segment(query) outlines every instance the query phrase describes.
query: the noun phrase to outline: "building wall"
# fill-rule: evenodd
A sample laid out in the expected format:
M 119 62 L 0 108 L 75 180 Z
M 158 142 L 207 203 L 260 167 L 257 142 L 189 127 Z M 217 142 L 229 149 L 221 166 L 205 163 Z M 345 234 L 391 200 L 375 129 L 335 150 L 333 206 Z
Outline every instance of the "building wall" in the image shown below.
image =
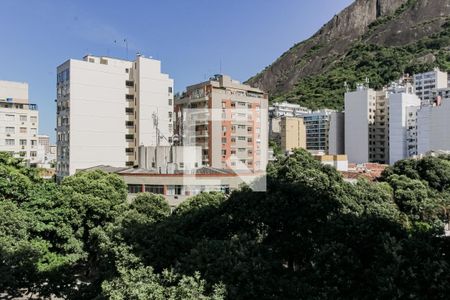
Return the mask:
M 414 77 L 414 85 L 416 93 L 422 101 L 422 105 L 427 105 L 431 104 L 433 91 L 435 89 L 448 88 L 448 74 L 439 70 L 438 67 L 432 71 L 423 73 L 415 74 Z
M 420 99 L 415 94 L 401 93 L 390 93 L 389 98 L 389 163 L 393 165 L 396 161 L 404 159 L 410 156 L 408 150 L 408 119 L 414 117 L 414 112 L 408 108 L 420 106 Z
M 173 105 L 172 99 L 173 81 L 165 74 L 160 74 L 160 62 L 138 56 L 135 62 L 105 57 L 89 56 L 81 60 L 70 60 L 58 67 L 57 100 L 57 132 L 58 150 L 57 161 L 57 173 L 59 177 L 74 174 L 77 169 L 83 169 L 98 165 L 127 166 L 137 165 L 137 146 L 142 145 L 157 145 L 157 133 L 153 114 L 157 116 L 160 135 L 166 138 L 161 140 L 161 144 L 167 144 L 172 136 L 169 115 Z
M 28 102 L 28 84 L 24 83 L 5 81 L 0 81 L 0 151 L 4 151 L 9 152 L 15 156 L 23 159 L 32 164 L 37 163 L 38 149 L 38 132 L 39 116 L 37 106 Z
M 329 122 L 330 122 L 329 128 L 328 139 L 329 140 L 328 145 L 328 154 L 333 155 L 345 154 L 345 118 L 344 113 L 340 112 L 334 112 L 330 114 Z
M 139 146 L 139 168 L 148 169 L 154 169 L 161 173 L 172 173 L 178 170 L 184 170 L 189 171 L 198 168 L 202 166 L 202 156 L 201 147 L 197 146 Z
M 137 91 L 136 95 L 137 99 L 136 111 L 138 116 L 137 124 L 139 124 L 139 130 L 137 136 L 137 145 L 170 145 L 169 141 L 173 135 L 173 80 L 166 74 L 161 74 L 161 62 L 156 60 L 138 57 L 137 62 L 136 75 Z M 158 123 L 158 129 L 161 136 L 158 140 L 157 135 L 154 117 L 157 117 Z
M 282 151 L 286 152 L 287 151 L 291 151 L 296 148 L 301 148 L 306 149 L 306 128 L 304 123 L 303 118 L 287 117 L 282 117 L 280 126 L 281 130 L 281 147 Z
M 374 106 L 368 104 L 375 101 L 376 96 L 374 91 L 370 89 L 360 89 L 355 91 L 346 93 L 345 96 L 345 152 L 348 157 L 348 161 L 352 163 L 364 163 L 369 161 L 369 108 L 373 110 Z
M 450 114 L 450 101 L 443 101 L 440 106 L 426 106 L 418 110 L 418 118 L 417 122 L 418 130 L 418 155 L 424 154 L 429 151 L 450 150 L 450 118 L 448 117 Z

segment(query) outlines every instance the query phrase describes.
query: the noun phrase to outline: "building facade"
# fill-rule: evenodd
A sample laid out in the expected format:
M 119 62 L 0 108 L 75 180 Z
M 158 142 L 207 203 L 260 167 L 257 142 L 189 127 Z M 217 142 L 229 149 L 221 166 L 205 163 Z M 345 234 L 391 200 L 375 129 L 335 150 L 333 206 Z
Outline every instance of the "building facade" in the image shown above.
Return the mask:
M 171 145 L 173 133 L 173 80 L 166 74 L 161 73 L 161 65 L 160 61 L 138 55 L 134 61 L 88 55 L 81 60 L 71 59 L 57 67 L 57 156 L 56 173 L 59 178 L 74 174 L 77 169 L 83 169 L 101 164 L 117 166 L 135 166 L 138 162 L 138 147 L 142 145 L 148 146 L 165 145 Z
M 271 118 L 284 117 L 282 116 L 293 117 L 300 117 L 304 115 L 304 114 L 308 114 L 311 113 L 311 110 L 307 108 L 301 106 L 297 104 L 289 103 L 284 101 L 284 102 L 273 103 L 269 108 L 269 117 Z
M 303 115 L 304 122 L 306 129 L 306 149 L 314 154 L 314 153 L 329 154 L 344 154 L 344 148 L 343 142 L 344 138 L 344 122 L 343 113 L 327 109 L 323 109 Z
M 444 101 L 433 106 L 430 105 L 421 107 L 417 112 L 417 128 L 418 144 L 417 148 L 418 155 L 423 155 L 432 151 L 445 151 L 450 150 L 450 107 L 450 101 Z
M 23 159 L 31 165 L 35 165 L 37 161 L 38 152 L 38 132 L 39 116 L 36 104 L 29 103 L 28 90 L 28 84 L 24 83 L 5 81 L 0 81 L 0 151 L 8 152 L 15 156 Z
M 202 167 L 202 150 L 200 146 L 140 146 L 138 155 L 139 159 L 139 168 L 150 170 L 155 170 L 159 173 L 164 174 L 168 174 L 180 171 L 188 171 Z
M 417 155 L 417 126 L 416 122 L 417 116 L 417 111 L 420 107 L 421 101 L 419 97 L 414 93 L 413 88 L 409 83 L 405 87 L 391 91 L 388 96 L 389 98 L 389 164 L 393 164 L 397 161 L 416 155 Z
M 281 118 L 280 127 L 280 132 L 281 140 L 280 142 L 282 151 L 287 152 L 291 151 L 296 148 L 301 148 L 306 149 L 306 129 L 303 118 L 293 117 L 289 117 L 285 116 Z
M 433 98 L 433 91 L 436 89 L 442 89 L 448 87 L 448 73 L 441 71 L 437 68 L 432 71 L 416 74 L 414 76 L 414 85 L 415 91 L 417 95 L 422 101 L 422 105 L 430 105 Z
M 217 75 L 204 82 L 187 87 L 186 91 L 176 102 L 177 132 L 183 146 L 201 146 L 203 165 L 216 168 L 247 169 L 254 171 L 265 170 L 268 158 L 268 96 L 265 92 L 240 83 L 224 75 Z
M 384 164 L 389 162 L 389 135 L 388 128 L 389 104 L 386 90 L 376 91 L 364 85 L 358 85 L 355 91 L 345 93 L 345 151 L 348 157 L 349 162 L 354 163 L 362 163 L 371 162 Z

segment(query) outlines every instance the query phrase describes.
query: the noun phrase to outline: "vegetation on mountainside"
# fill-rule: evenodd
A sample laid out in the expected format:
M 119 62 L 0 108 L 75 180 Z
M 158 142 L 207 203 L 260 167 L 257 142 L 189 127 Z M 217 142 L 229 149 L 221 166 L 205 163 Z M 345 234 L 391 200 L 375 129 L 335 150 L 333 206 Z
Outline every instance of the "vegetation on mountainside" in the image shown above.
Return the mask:
M 296 150 L 291 157 L 278 156 L 278 161 L 268 166 L 268 192 L 253 192 L 245 187 L 226 198 L 222 193 L 203 193 L 189 199 L 172 212 L 162 196 L 142 193 L 131 203 L 126 202 L 126 186 L 119 176 L 98 171 L 81 173 L 67 178 L 59 185 L 39 179 L 33 170 L 25 167 L 18 160 L 0 152 L 0 291 L 16 296 L 28 290 L 44 297 L 52 294 L 71 299 L 232 299 L 427 298 L 445 299 L 450 291 L 450 239 L 442 235 L 450 204 L 450 157 L 428 157 L 421 160 L 402 160 L 386 170 L 378 183 L 363 181 L 353 184 L 346 183 L 334 168 L 322 165 L 304 150 Z
M 399 47 L 388 47 L 371 44 L 364 40 L 355 43 L 343 58 L 332 57 L 328 58 L 329 67 L 323 73 L 301 79 L 291 92 L 271 99 L 276 102 L 285 100 L 315 109 L 320 108 L 325 108 L 343 109 L 343 96 L 345 92 L 344 83 L 348 82 L 350 90 L 354 88 L 357 82 L 364 82 L 366 78 L 370 80 L 370 86 L 374 88 L 380 88 L 397 79 L 405 73 L 411 74 L 432 70 L 435 66 L 444 71 L 450 71 L 450 19 L 442 26 L 442 31 L 433 35 L 420 40 L 412 44 Z M 427 55 L 434 55 L 435 62 L 425 62 L 420 60 Z M 300 63 L 306 63 L 307 57 L 301 59 Z M 378 23 L 371 27 L 376 29 Z M 380 19 L 374 22 L 381 22 Z

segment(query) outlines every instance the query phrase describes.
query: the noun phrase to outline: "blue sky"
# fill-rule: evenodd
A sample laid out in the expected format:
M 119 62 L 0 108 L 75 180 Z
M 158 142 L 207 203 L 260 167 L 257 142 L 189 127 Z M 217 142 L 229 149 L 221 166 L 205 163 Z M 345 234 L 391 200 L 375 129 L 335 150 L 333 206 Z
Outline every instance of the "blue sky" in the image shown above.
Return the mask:
M 29 83 L 31 102 L 38 104 L 40 113 L 40 134 L 49 134 L 54 142 L 56 66 L 70 58 L 81 58 L 88 53 L 126 58 L 125 37 L 129 45 L 129 58 L 133 58 L 136 52 L 161 60 L 163 71 L 175 80 L 175 91 L 181 91 L 188 85 L 201 81 L 213 74 L 219 73 L 221 61 L 222 72 L 243 81 L 260 71 L 296 43 L 309 37 L 334 15 L 350 4 L 352 0 L 162 0 L 135 1 L 91 0 L 41 0 L 37 1 L 15 0 L 0 0 L 0 80 L 24 81 Z

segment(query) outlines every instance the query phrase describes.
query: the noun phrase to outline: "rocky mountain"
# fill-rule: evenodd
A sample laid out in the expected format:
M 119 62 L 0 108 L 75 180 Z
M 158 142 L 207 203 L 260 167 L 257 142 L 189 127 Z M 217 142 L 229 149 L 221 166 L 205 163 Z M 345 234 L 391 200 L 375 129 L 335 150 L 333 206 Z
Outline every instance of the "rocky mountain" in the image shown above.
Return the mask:
M 275 100 L 287 99 L 292 102 L 297 102 L 312 107 L 342 107 L 343 85 L 345 81 L 353 85 L 367 76 L 375 88 L 387 83 L 405 72 L 414 72 L 437 66 L 450 70 L 450 0 L 357 0 L 334 17 L 310 38 L 295 45 L 262 72 L 249 79 L 247 83 L 268 91 Z

